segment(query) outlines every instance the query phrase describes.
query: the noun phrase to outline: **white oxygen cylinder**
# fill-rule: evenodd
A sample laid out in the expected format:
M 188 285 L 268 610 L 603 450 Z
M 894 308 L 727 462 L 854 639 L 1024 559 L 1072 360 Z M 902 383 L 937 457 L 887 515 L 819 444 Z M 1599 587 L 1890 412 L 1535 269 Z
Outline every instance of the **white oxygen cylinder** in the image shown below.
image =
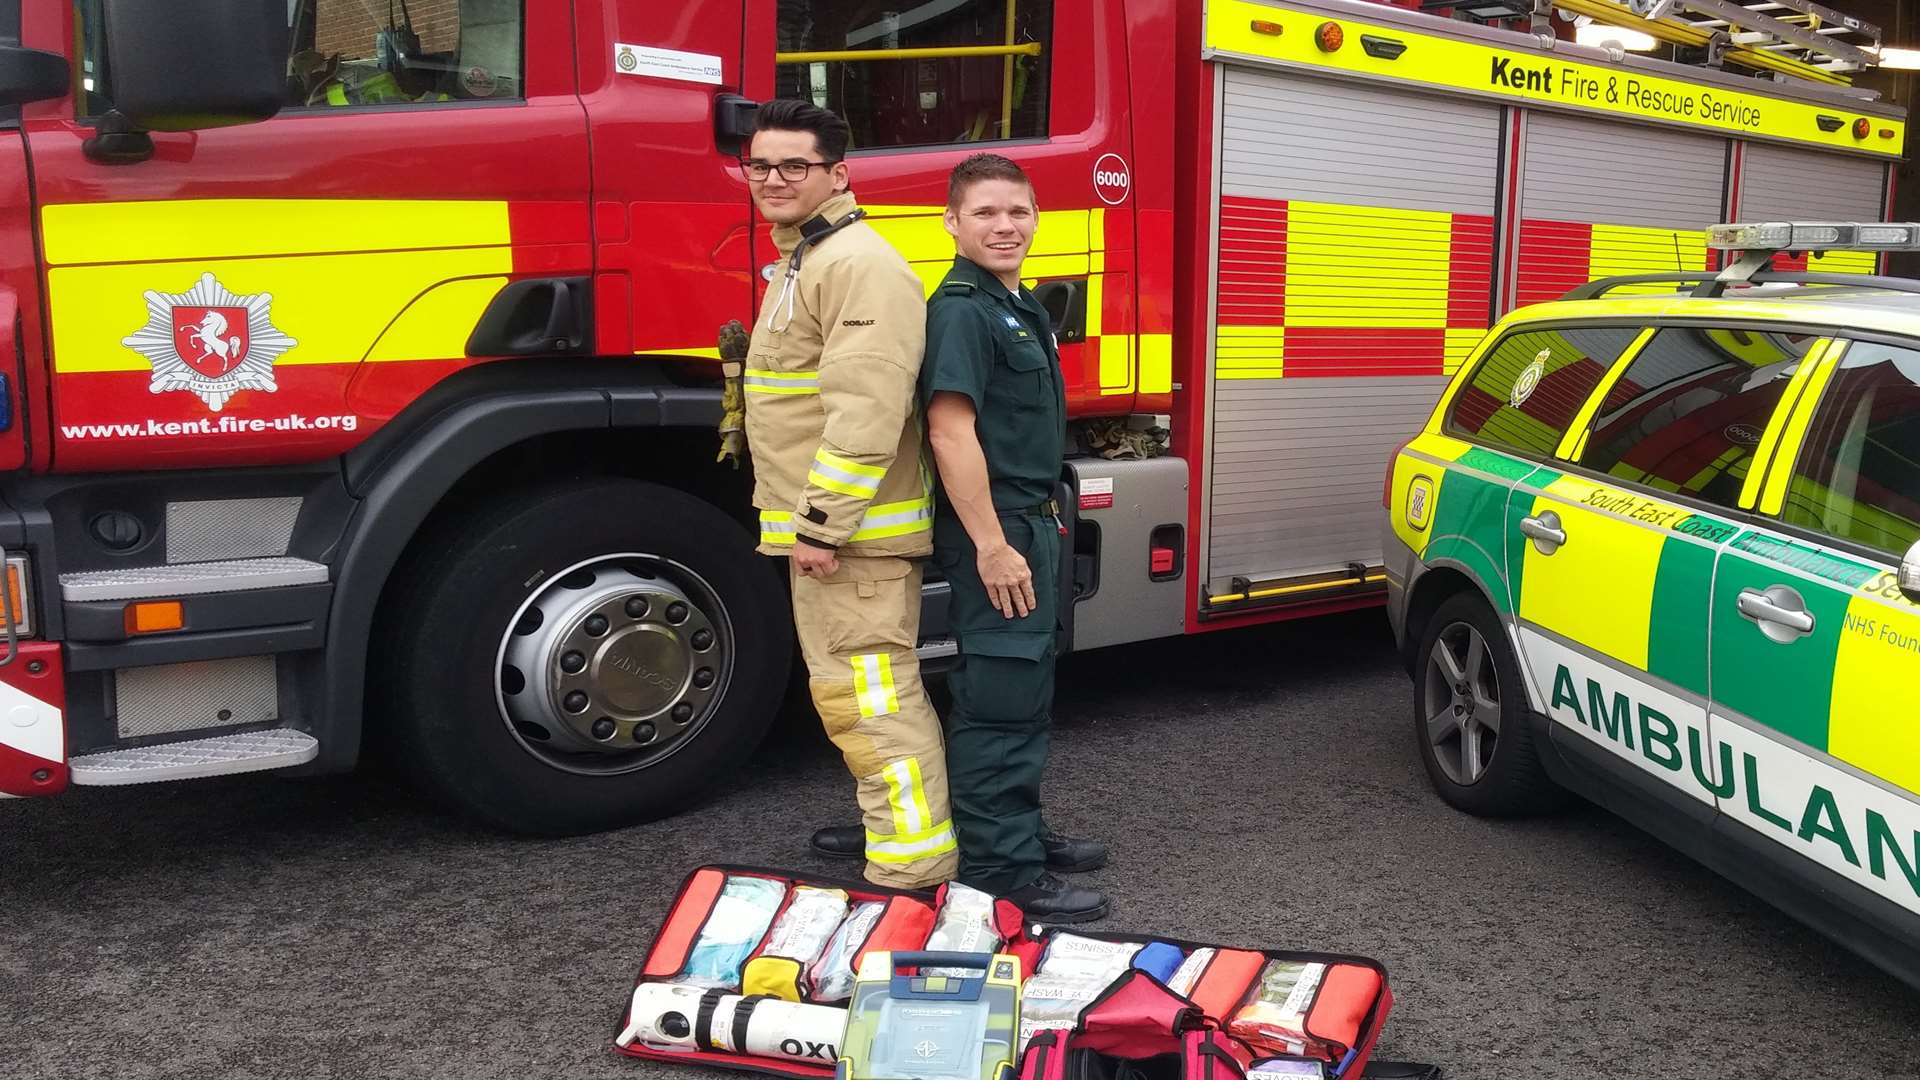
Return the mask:
M 685 984 L 645 983 L 635 988 L 627 1026 L 615 1042 L 622 1047 L 637 1043 L 649 1049 L 672 1052 L 706 1051 L 835 1065 L 849 1014 L 845 1008 L 754 998 Z

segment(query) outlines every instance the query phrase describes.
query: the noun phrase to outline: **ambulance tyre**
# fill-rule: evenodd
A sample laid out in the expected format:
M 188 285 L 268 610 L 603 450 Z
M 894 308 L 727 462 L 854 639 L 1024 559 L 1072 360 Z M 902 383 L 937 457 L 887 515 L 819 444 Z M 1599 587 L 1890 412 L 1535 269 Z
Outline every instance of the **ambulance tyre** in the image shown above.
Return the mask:
M 1414 728 L 1423 763 L 1436 792 L 1453 807 L 1483 817 L 1521 816 L 1553 810 L 1564 797 L 1545 772 L 1536 754 L 1519 664 L 1494 610 L 1478 594 L 1462 592 L 1443 602 L 1426 624 L 1415 669 Z
M 724 777 L 753 753 L 779 709 L 794 646 L 783 584 L 741 523 L 693 495 L 637 480 L 595 479 L 543 487 L 440 522 L 414 544 L 385 600 L 369 702 L 383 711 L 372 734 L 401 768 L 457 810 L 505 831 L 539 835 L 574 835 L 671 815 L 723 789 Z

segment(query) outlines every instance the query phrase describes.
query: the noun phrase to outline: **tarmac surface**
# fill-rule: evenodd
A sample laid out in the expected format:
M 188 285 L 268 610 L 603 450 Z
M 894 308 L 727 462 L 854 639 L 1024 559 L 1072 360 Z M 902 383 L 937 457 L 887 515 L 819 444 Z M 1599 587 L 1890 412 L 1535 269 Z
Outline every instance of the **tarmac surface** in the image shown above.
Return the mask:
M 1195 940 L 1364 953 L 1386 963 L 1398 998 L 1380 1056 L 1440 1062 L 1450 1078 L 1880 1078 L 1920 1076 L 1920 996 L 1618 820 L 1586 806 L 1546 820 L 1489 823 L 1452 812 L 1430 793 L 1411 741 L 1408 680 L 1389 657 L 1384 619 L 1377 612 L 1070 657 L 1063 667 L 1048 805 L 1056 829 L 1108 839 L 1115 861 L 1088 879 L 1114 897 L 1107 929 L 1154 930 Z M 531 842 L 478 830 L 372 775 L 298 782 L 249 776 L 155 788 L 79 790 L 54 800 L 0 804 L 0 1074 L 10 1078 L 270 1077 L 609 1078 L 726 1076 L 616 1057 L 607 1048 L 634 974 L 680 878 L 701 863 L 730 861 L 841 875 L 847 867 L 808 855 L 803 839 L 815 825 L 852 818 L 851 788 L 825 739 L 796 721 L 758 753 L 729 791 L 673 820 L 576 840 Z

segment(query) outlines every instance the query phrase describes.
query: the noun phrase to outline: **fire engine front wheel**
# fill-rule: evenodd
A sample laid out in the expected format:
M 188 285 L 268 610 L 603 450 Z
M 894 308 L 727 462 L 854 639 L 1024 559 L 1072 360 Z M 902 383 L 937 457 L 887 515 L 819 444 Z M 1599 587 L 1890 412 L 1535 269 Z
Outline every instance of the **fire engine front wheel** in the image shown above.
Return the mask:
M 783 590 L 770 561 L 754 554 L 752 536 L 719 510 L 682 492 L 642 482 L 608 480 L 544 489 L 445 524 L 417 545 L 388 611 L 390 638 L 378 653 L 386 671 L 371 693 L 404 763 L 448 802 L 489 824 L 521 833 L 564 834 L 592 831 L 671 814 L 711 792 L 758 745 L 779 705 L 793 646 Z

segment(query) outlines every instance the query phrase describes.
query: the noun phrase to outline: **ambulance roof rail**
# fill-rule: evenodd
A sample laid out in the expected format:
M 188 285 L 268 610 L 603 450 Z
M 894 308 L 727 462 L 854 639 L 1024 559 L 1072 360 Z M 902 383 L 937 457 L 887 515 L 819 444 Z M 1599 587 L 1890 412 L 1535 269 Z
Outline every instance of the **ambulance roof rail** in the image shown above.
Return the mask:
M 1691 295 L 1708 298 L 1722 297 L 1729 286 L 1740 285 L 1754 286 L 1774 284 L 1824 285 L 1920 294 L 1920 280 L 1887 276 L 1823 272 L 1777 271 L 1764 270 L 1752 272 L 1742 277 L 1727 278 L 1729 272 L 1657 273 L 1621 275 L 1596 280 L 1574 288 L 1562 296 L 1561 300 L 1585 300 L 1599 298 L 1617 289 L 1636 285 L 1665 284 L 1693 287 Z

